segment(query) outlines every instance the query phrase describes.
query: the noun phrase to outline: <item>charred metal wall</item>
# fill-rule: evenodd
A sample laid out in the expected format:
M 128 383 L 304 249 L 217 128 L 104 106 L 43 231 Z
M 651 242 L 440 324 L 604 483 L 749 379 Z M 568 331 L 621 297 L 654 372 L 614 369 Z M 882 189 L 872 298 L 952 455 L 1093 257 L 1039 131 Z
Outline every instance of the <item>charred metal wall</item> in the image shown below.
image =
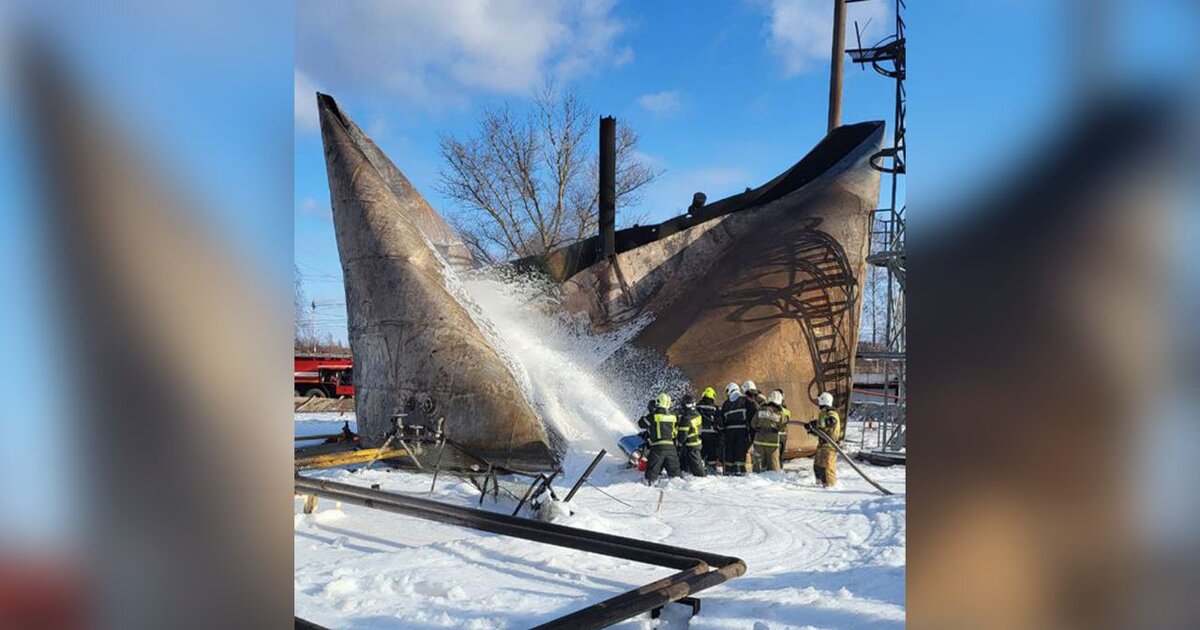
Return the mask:
M 869 167 L 869 156 L 879 149 L 883 132 L 882 123 L 865 123 L 840 129 L 814 150 L 820 159 L 810 156 L 766 186 L 703 208 L 717 217 L 678 230 L 685 216 L 664 224 L 669 234 L 619 253 L 617 259 L 630 291 L 619 288 L 612 266 L 603 260 L 584 269 L 564 282 L 564 304 L 573 312 L 586 312 L 598 329 L 624 324 L 646 314 L 655 317 L 632 343 L 662 353 L 670 364 L 683 370 L 697 390 L 753 378 L 763 391 L 781 387 L 796 418 L 815 417 L 817 393 L 830 390 L 843 414 L 847 409 L 872 217 L 878 200 L 879 173 Z M 808 436 L 789 438 L 789 451 L 816 446 Z
M 355 363 L 356 406 L 360 432 L 366 445 L 380 444 L 394 414 L 406 413 L 405 423 L 432 426 L 443 416 L 448 436 L 474 452 L 506 468 L 537 469 L 554 468 L 559 458 L 551 435 L 537 417 L 509 369 L 447 285 L 447 268 L 435 253 L 435 242 L 448 240 L 440 229 L 450 230 L 400 173 L 364 137 L 327 95 L 318 99 L 336 237 L 344 275 L 350 343 Z

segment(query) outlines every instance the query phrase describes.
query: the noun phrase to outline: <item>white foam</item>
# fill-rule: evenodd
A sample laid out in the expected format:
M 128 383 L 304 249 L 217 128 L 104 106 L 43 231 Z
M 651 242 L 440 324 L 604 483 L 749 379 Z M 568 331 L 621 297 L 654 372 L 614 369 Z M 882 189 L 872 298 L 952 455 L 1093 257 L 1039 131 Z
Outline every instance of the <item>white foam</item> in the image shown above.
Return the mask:
M 585 318 L 566 315 L 557 300 L 556 287 L 543 277 L 517 273 L 505 267 L 459 273 L 430 245 L 442 268 L 446 289 L 464 308 L 508 368 L 529 403 L 568 454 L 596 453 L 600 448 L 619 454 L 618 439 L 637 432 L 636 418 L 645 411 L 645 402 L 660 390 L 685 386 L 680 374 L 659 357 L 632 350 L 625 344 L 653 318 L 646 315 L 616 330 L 601 334 L 590 333 Z M 609 361 L 621 350 L 621 360 Z
M 606 449 L 617 453 L 617 440 L 636 431 L 634 418 L 639 405 L 624 399 L 620 376 L 604 368 L 604 362 L 634 335 L 644 321 L 607 334 L 589 334 L 584 321 L 564 315 L 546 289 L 527 277 L 509 276 L 495 272 L 477 275 L 463 284 L 516 365 L 514 371 L 540 417 L 563 437 L 572 451 Z

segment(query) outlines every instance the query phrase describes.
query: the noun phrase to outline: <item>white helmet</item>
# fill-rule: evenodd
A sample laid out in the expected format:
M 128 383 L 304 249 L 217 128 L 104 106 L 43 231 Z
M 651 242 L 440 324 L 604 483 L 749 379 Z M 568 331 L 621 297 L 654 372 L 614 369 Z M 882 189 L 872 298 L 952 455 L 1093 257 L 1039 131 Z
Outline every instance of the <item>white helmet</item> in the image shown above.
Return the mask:
M 833 395 L 828 392 L 822 392 L 818 397 L 817 402 L 819 406 L 824 407 L 833 407 Z
M 768 395 L 767 402 L 773 404 L 777 405 L 782 406 L 784 399 L 782 392 L 778 390 L 774 390 Z
M 740 393 L 741 391 L 737 383 L 731 382 L 725 387 L 725 393 L 727 398 L 731 396 L 735 393 Z
M 746 380 L 742 385 L 742 392 L 748 392 L 753 390 L 756 391 L 758 389 L 755 383 L 751 380 Z

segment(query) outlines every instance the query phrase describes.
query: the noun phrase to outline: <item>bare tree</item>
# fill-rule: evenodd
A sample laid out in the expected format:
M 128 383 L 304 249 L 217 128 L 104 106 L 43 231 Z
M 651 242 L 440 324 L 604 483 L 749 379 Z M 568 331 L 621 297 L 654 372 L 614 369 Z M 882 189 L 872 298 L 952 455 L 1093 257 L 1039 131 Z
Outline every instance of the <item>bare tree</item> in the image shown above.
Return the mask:
M 315 313 L 316 305 L 308 300 L 304 290 L 303 275 L 298 265 L 294 265 L 294 350 L 298 352 L 313 353 L 349 354 L 350 349 L 346 344 L 335 338 L 331 331 L 327 331 L 322 334 L 318 332 L 318 317 Z
M 308 310 L 307 299 L 304 290 L 303 277 L 298 265 L 294 265 L 294 338 L 298 349 L 303 343 L 315 337 L 315 325 Z
M 332 332 L 327 331 L 322 334 L 314 332 L 296 338 L 293 349 L 297 352 L 306 353 L 344 355 L 350 354 L 350 347 L 345 343 L 335 338 Z
M 596 116 L 573 91 L 559 91 L 549 84 L 536 94 L 530 107 L 518 112 L 509 107 L 485 109 L 475 134 L 461 139 L 444 135 L 439 141 L 445 165 L 440 173 L 440 192 L 460 204 L 450 215 L 450 221 L 479 262 L 488 263 L 529 256 L 542 255 L 564 245 L 589 236 L 597 230 L 598 162 L 595 149 Z M 626 125 L 618 125 L 617 148 L 617 207 L 639 204 L 641 191 L 662 173 L 637 155 L 638 135 Z

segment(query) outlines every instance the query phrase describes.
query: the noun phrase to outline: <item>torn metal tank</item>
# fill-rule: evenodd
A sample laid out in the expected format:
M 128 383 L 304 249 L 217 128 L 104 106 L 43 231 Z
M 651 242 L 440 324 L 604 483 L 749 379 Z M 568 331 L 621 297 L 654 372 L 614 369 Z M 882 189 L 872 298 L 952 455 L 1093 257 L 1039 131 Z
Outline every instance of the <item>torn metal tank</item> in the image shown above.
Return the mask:
M 332 97 L 317 95 L 337 245 L 344 275 L 350 344 L 355 362 L 356 407 L 360 433 L 365 445 L 380 445 L 396 414 L 404 414 L 403 423 L 434 428 L 443 417 L 446 435 L 465 450 L 505 469 L 540 470 L 556 468 L 561 456 L 561 441 L 540 421 L 509 368 L 463 304 L 450 267 L 471 265 L 471 256 L 454 233 L 391 162 L 340 109 Z M 453 466 L 477 463 L 457 449 L 448 449 L 443 464 Z
M 880 173 L 871 166 L 871 157 L 880 149 L 884 126 L 881 121 L 839 126 L 793 167 L 760 187 L 705 205 L 699 195 L 688 213 L 653 226 L 637 226 L 615 232 L 613 256 L 604 256 L 601 234 L 550 253 L 544 266 L 563 287 L 565 307 L 572 312 L 586 313 L 595 329 L 610 329 L 649 315 L 654 318 L 631 342 L 634 346 L 655 351 L 686 375 L 696 392 L 710 386 L 720 391 L 726 383 L 753 379 L 764 394 L 775 388 L 783 389 L 794 420 L 816 418 L 816 398 L 821 391 L 830 391 L 843 418 L 847 414 L 873 214 L 878 202 Z M 788 454 L 794 456 L 815 449 L 816 439 L 794 426 L 788 434 Z

